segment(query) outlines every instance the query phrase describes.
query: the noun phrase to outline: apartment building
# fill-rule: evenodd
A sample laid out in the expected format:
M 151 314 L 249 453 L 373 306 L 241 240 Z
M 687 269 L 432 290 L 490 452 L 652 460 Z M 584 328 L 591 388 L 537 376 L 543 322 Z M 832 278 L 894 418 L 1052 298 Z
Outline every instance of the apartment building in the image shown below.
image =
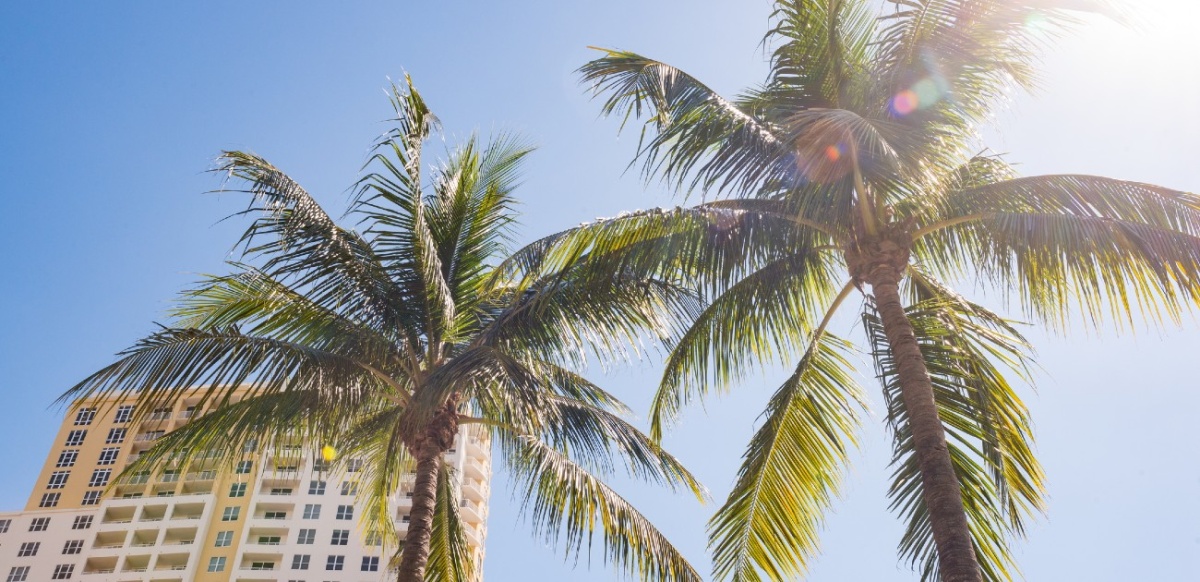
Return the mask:
M 49 580 L 96 582 L 370 582 L 389 580 L 389 560 L 396 550 L 367 535 L 359 523 L 363 507 L 356 493 L 362 463 L 347 458 L 334 473 L 323 458 L 320 443 L 279 443 L 271 447 L 248 447 L 242 460 L 232 467 L 222 466 L 213 455 L 201 455 L 185 467 L 168 468 L 157 475 L 138 474 L 113 482 L 122 469 L 163 435 L 198 416 L 199 394 L 170 409 L 155 410 L 142 421 L 134 422 L 132 405 L 91 401 L 78 402 L 63 421 L 24 511 L 0 513 L 0 582 L 41 582 Z M 458 482 L 460 513 L 477 565 L 483 562 L 490 477 L 490 445 L 487 434 L 475 425 L 463 427 L 447 460 Z M 392 515 L 401 537 L 407 528 L 412 481 L 404 481 L 391 498 Z

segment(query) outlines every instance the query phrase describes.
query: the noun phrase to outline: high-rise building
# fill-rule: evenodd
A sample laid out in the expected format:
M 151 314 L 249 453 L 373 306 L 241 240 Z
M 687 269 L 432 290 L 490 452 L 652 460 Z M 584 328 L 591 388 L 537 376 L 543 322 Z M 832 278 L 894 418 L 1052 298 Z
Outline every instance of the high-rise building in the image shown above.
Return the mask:
M 276 442 L 270 447 L 248 447 L 242 460 L 232 467 L 221 466 L 213 455 L 200 454 L 188 466 L 168 468 L 157 474 L 136 474 L 111 484 L 122 469 L 163 435 L 201 415 L 199 392 L 173 409 L 157 409 L 135 422 L 132 405 L 91 399 L 76 403 L 62 423 L 24 511 L 0 513 L 0 582 L 82 581 L 87 582 L 325 582 L 372 582 L 389 579 L 389 561 L 395 552 L 367 534 L 359 522 L 364 508 L 357 494 L 361 462 L 343 458 L 335 472 L 324 460 L 320 443 Z M 490 476 L 490 441 L 477 425 L 463 426 L 447 460 L 458 483 L 460 515 L 478 566 L 483 559 Z M 401 537 L 406 532 L 412 481 L 405 479 L 391 497 L 391 513 Z

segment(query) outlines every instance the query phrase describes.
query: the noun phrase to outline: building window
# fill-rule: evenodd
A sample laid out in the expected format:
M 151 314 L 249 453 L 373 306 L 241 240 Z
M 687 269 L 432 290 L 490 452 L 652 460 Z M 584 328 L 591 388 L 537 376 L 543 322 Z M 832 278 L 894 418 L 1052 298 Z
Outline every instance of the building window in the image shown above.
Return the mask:
M 61 564 L 56 566 L 51 579 L 58 580 L 69 580 L 74 572 L 75 564 Z
M 411 516 L 410 514 L 406 514 L 402 516 L 402 523 L 407 524 L 411 522 Z
M 0 534 L 7 533 L 11 525 L 11 519 L 0 519 Z
M 114 419 L 114 423 L 125 423 L 130 421 L 134 409 L 134 405 L 120 405 L 117 410 Z
M 339 505 L 337 511 L 335 519 L 340 520 L 349 520 L 353 519 L 353 515 L 354 505 Z
M 263 517 L 265 519 L 283 520 L 287 518 L 287 514 L 286 511 L 265 511 Z
M 363 460 L 359 459 L 350 459 L 347 463 L 347 472 L 359 472 L 362 468 L 363 464 Z
M 215 547 L 227 547 L 231 545 L 234 531 L 222 531 L 217 534 L 215 542 Z
M 330 570 L 337 571 L 343 570 L 345 557 L 341 556 L 330 555 L 327 559 L 326 570 Z
M 332 533 L 330 545 L 348 545 L 349 534 L 349 530 L 334 529 Z
M 6 579 L 6 582 L 26 582 L 28 574 L 30 570 L 30 566 L 18 566 L 16 567 L 12 567 Z
M 93 473 L 89 482 L 89 487 L 103 487 L 107 484 L 111 476 L 112 470 L 110 469 L 96 469 Z
M 97 465 L 110 465 L 115 464 L 118 454 L 120 450 L 119 447 L 111 447 L 107 448 L 104 448 L 100 453 Z
M 362 559 L 361 571 L 368 572 L 377 572 L 379 568 L 379 557 L 369 556 L 364 556 Z
M 240 514 L 240 507 L 228 507 L 224 508 L 223 514 L 221 520 L 226 522 L 231 521 L 235 521 L 239 518 Z
M 73 467 L 78 457 L 78 450 L 67 450 L 61 452 L 56 464 L 56 468 Z
M 84 516 L 76 516 L 71 529 L 76 530 L 88 529 L 91 527 L 93 520 L 93 516 L 88 515 Z
M 59 489 L 63 488 L 69 476 L 70 472 L 68 471 L 54 471 L 50 476 L 47 486 L 48 489 Z
M 306 570 L 309 568 L 310 560 L 310 555 L 297 554 L 293 556 L 291 569 L 296 570 Z
M 314 461 L 313 470 L 318 473 L 328 471 L 330 468 L 330 463 L 322 459 L 317 459 L 319 460 Z
M 316 531 L 315 529 L 300 529 L 298 533 L 297 544 L 306 545 L 314 544 Z
M 311 480 L 309 486 L 308 493 L 311 495 L 324 495 L 326 488 L 326 481 L 320 480 Z
M 65 555 L 71 555 L 80 554 L 83 546 L 83 540 L 70 540 L 65 543 L 62 552 Z
M 343 481 L 341 485 L 341 495 L 356 495 L 358 488 L 358 481 Z
M 247 474 L 251 472 L 252 468 L 252 461 L 248 460 L 244 460 L 239 462 L 236 467 L 235 473 L 240 474 Z
M 260 545 L 281 545 L 281 536 L 259 536 L 257 543 Z
M 96 408 L 92 407 L 86 407 L 78 410 L 74 422 L 74 426 L 86 426 L 91 424 L 96 414 Z
M 87 430 L 71 430 L 68 435 L 64 446 L 80 446 L 86 437 Z
M 303 519 L 319 519 L 321 510 L 321 505 L 317 504 L 306 504 L 304 508 L 303 515 Z
M 88 506 L 99 504 L 102 492 L 101 490 L 92 490 L 84 492 L 81 505 Z
M 275 563 L 268 561 L 252 561 L 249 569 L 258 571 L 271 570 L 275 570 Z
M 258 443 L 257 439 L 250 439 L 244 443 L 243 448 L 243 452 L 249 453 L 255 451 L 258 447 Z
M 32 532 L 41 531 L 47 531 L 50 520 L 50 517 L 40 517 L 32 520 L 28 531 Z
M 281 495 L 290 495 L 294 492 L 292 488 L 272 488 L 270 491 L 270 495 L 280 496 Z
M 208 572 L 220 572 L 224 571 L 226 563 L 226 557 L 211 557 L 207 569 Z
M 382 546 L 382 535 L 378 532 L 368 532 L 366 536 L 365 543 L 366 546 Z
M 62 494 L 55 492 L 57 493 L 49 493 L 43 494 L 39 503 L 39 508 L 51 508 L 56 507 Z
M 19 548 L 18 557 L 27 557 L 36 556 L 37 553 L 40 546 L 40 542 L 22 542 Z
M 108 444 L 122 444 L 126 435 L 127 429 L 123 428 L 113 428 L 109 430 L 105 443 Z
M 246 492 L 247 484 L 245 483 L 236 483 L 231 485 L 229 496 L 230 498 L 244 497 Z

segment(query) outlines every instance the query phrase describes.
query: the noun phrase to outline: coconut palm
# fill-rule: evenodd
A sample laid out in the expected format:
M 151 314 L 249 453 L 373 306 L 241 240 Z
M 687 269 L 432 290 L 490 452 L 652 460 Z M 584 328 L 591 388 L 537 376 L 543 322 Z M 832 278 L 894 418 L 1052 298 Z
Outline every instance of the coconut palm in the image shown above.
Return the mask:
M 892 508 L 908 522 L 899 552 L 922 570 L 922 580 L 1009 580 L 1015 571 L 1008 543 L 1044 505 L 1043 473 L 1034 455 L 1028 412 L 1012 385 L 1024 379 L 1030 348 L 1010 321 L 952 291 L 949 281 L 971 280 L 1022 307 L 1023 315 L 1062 329 L 1071 319 L 1131 321 L 1139 311 L 1154 320 L 1174 320 L 1200 296 L 1200 197 L 1152 185 L 1082 175 L 1019 177 L 1003 159 L 981 152 L 976 126 L 987 121 L 1010 87 L 1031 88 L 1037 51 L 1076 17 L 1072 9 L 1102 8 L 1086 2 L 1043 0 L 897 0 L 879 16 L 874 3 L 855 0 L 780 0 L 764 44 L 772 49 L 766 83 L 728 100 L 680 69 L 631 52 L 609 50 L 580 69 L 609 114 L 644 121 L 638 153 L 647 180 L 660 179 L 679 192 L 703 191 L 714 200 L 694 207 L 640 212 L 550 236 L 517 254 L 511 268 L 550 269 L 591 256 L 613 270 L 612 256 L 624 256 L 619 268 L 677 278 L 701 290 L 708 306 L 672 346 L 650 416 L 655 439 L 686 404 L 729 385 L 760 364 L 788 362 L 796 368 L 771 399 L 727 500 L 710 522 L 710 545 L 718 578 L 784 580 L 801 576 L 816 550 L 822 514 L 837 491 L 848 448 L 854 444 L 860 398 L 843 340 L 829 333 L 834 314 L 859 292 L 871 356 L 882 384 L 894 441 Z
M 619 401 L 575 371 L 592 354 L 617 352 L 645 330 L 670 326 L 662 313 L 684 315 L 695 300 L 675 286 L 629 273 L 598 279 L 581 272 L 517 278 L 500 276 L 490 265 L 502 258 L 514 221 L 512 192 L 521 162 L 531 149 L 507 134 L 483 145 L 472 137 L 433 170 L 423 168 L 422 149 L 439 124 L 410 81 L 405 88 L 394 88 L 395 127 L 379 142 L 348 213 L 366 227 L 360 232 L 337 225 L 297 183 L 262 158 L 244 152 L 224 152 L 220 168 L 253 196 L 248 212 L 259 215 L 241 238 L 244 262 L 232 263 L 233 274 L 208 278 L 182 295 L 169 324 L 122 353 L 117 361 L 74 386 L 63 398 L 115 395 L 136 399 L 138 416 L 179 401 L 199 387 L 210 413 L 167 435 L 128 471 L 188 463 L 200 452 L 215 451 L 230 464 L 241 458 L 243 447 L 289 441 L 328 443 L 341 457 L 363 458 L 368 530 L 396 538 L 386 501 L 410 471 L 415 473 L 410 522 L 400 551 L 398 581 L 474 579 L 444 459 L 462 425 L 475 424 L 489 432 L 537 534 L 577 552 L 598 533 L 608 562 L 649 580 L 699 580 L 699 576 L 652 524 L 600 479 L 622 467 L 638 477 L 703 495 L 699 484 L 676 460 L 622 418 L 626 410 Z

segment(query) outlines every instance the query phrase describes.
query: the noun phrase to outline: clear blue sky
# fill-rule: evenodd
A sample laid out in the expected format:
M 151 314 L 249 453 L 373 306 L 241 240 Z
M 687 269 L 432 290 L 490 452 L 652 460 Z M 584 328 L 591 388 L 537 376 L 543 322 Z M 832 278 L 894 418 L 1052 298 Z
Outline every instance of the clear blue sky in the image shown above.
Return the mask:
M 518 130 L 538 144 L 521 192 L 525 239 L 621 210 L 678 203 L 666 192 L 622 173 L 635 147 L 636 134 L 617 138 L 615 121 L 597 119 L 598 106 L 584 96 L 571 71 L 593 56 L 587 44 L 630 49 L 676 64 L 730 94 L 761 79 L 765 66 L 758 42 L 766 28 L 770 3 L 699 0 L 581 2 L 511 0 L 485 3 L 285 3 L 281 2 L 131 3 L 6 2 L 0 5 L 0 307 L 0 439 L 8 452 L 0 479 L 0 508 L 17 509 L 26 500 L 61 413 L 48 407 L 57 395 L 154 327 L 172 296 L 202 272 L 218 272 L 244 221 L 217 222 L 246 204 L 239 195 L 202 195 L 220 182 L 206 171 L 220 149 L 252 149 L 286 170 L 338 214 L 372 140 L 385 129 L 387 80 L 410 72 L 452 136 L 501 128 Z M 1141 332 L 1135 337 L 1080 332 L 1067 340 L 1033 332 L 1044 371 L 1038 394 L 1028 393 L 1050 486 L 1049 517 L 1034 526 L 1017 553 L 1028 580 L 1190 580 L 1200 571 L 1200 392 L 1194 371 L 1200 347 L 1200 324 L 1192 320 L 1181 329 Z M 1009 153 L 1025 173 L 1090 172 L 1200 192 L 1200 42 L 1191 26 L 1200 14 L 1190 1 L 1148 0 L 1139 31 L 1094 21 L 1047 56 L 1044 88 L 1036 98 L 1014 95 L 1013 110 L 987 131 L 994 149 Z M 843 498 L 829 518 L 821 556 L 810 580 L 916 580 L 894 554 L 902 526 L 885 510 L 888 444 L 878 414 L 870 423 Z M 718 498 L 723 497 L 777 374 L 768 373 L 688 416 L 667 444 L 697 472 Z M 530 538 L 500 482 L 493 500 L 485 575 L 490 582 L 525 580 L 609 580 L 617 577 L 598 563 L 563 564 L 561 554 Z M 705 572 L 703 528 L 712 507 L 641 487 L 624 489 Z M 655 381 L 655 362 L 647 361 L 597 379 L 642 411 Z

